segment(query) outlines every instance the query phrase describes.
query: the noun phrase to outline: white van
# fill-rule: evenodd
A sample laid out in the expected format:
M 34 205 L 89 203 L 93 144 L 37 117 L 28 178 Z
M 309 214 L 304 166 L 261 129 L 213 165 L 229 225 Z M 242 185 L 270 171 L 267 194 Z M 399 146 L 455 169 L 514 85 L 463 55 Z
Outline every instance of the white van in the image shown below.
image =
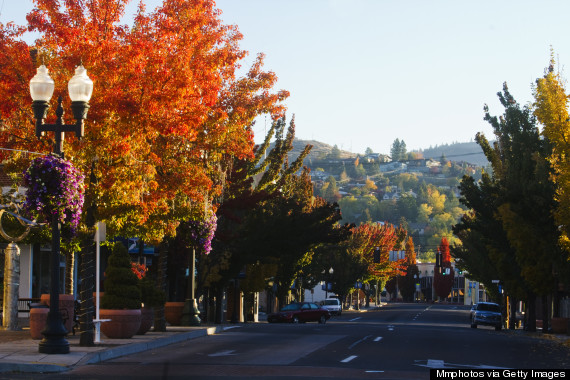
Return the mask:
M 337 298 L 328 298 L 321 302 L 321 307 L 328 310 L 331 315 L 339 315 L 340 317 L 342 310 L 342 305 L 339 299 Z

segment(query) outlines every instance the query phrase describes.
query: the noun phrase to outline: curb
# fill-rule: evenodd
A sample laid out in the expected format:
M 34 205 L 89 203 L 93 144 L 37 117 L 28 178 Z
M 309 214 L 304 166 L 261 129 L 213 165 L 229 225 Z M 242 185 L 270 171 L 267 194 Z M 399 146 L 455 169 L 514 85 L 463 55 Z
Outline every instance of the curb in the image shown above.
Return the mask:
M 210 327 L 208 328 L 182 333 L 177 333 L 172 336 L 153 340 L 148 342 L 144 342 L 116 347 L 111 349 L 93 353 L 88 355 L 75 365 L 94 364 L 123 356 L 141 352 L 161 347 L 204 336 L 215 334 L 223 330 L 219 327 Z
M 159 338 L 146 342 L 131 344 L 127 344 L 109 349 L 87 354 L 75 364 L 71 365 L 39 363 L 4 363 L 0 364 L 0 373 L 58 373 L 70 370 L 77 366 L 89 364 L 95 364 L 123 356 L 158 348 L 177 343 L 201 337 L 218 333 L 225 330 L 223 326 L 217 326 L 186 332 L 176 333 L 168 337 Z M 64 355 L 72 355 L 72 353 Z

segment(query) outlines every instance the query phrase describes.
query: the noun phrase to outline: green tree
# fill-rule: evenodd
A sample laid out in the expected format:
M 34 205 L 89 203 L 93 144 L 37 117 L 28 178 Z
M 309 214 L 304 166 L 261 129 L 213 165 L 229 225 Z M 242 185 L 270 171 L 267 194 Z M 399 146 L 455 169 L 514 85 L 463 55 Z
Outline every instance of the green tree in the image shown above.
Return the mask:
M 407 150 L 405 142 L 402 139 L 400 142 L 399 138 L 395 139 L 391 147 L 390 153 L 391 152 L 392 161 L 399 161 L 407 159 Z
M 464 217 L 455 230 L 461 238 L 476 248 L 471 242 L 480 234 L 487 240 L 487 252 L 477 251 L 479 256 L 487 254 L 495 266 L 506 291 L 515 299 L 525 299 L 528 304 L 529 328 L 534 329 L 534 296 L 550 294 L 557 282 L 552 270 L 562 257 L 558 245 L 559 233 L 551 213 L 555 206 L 553 185 L 549 182 L 550 168 L 545 158 L 551 154 L 548 140 L 541 138 L 533 115 L 529 107 L 521 108 L 509 92 L 505 83 L 502 93 L 497 94 L 506 111 L 501 118 L 492 117 L 486 108 L 485 119 L 492 125 L 497 140 L 492 147 L 483 135 L 477 134 L 477 140 L 492 166 L 493 176 L 484 175 L 481 183 L 478 187 L 471 178 L 465 176 L 462 182 L 462 193 L 468 206 L 474 209 L 476 213 Z M 455 254 L 463 256 L 466 252 L 458 250 Z M 464 264 L 473 261 L 460 257 Z M 469 273 L 478 268 L 468 268 Z
M 362 163 L 358 164 L 359 165 L 355 167 L 355 178 L 358 179 L 362 179 L 366 177 L 366 171 Z
M 416 221 L 418 214 L 418 206 L 415 198 L 412 196 L 404 193 L 397 201 L 397 209 L 400 216 L 404 217 L 411 222 Z
M 331 151 L 328 156 L 331 159 L 340 159 L 341 157 L 341 151 L 336 144 L 332 147 Z
M 340 199 L 339 190 L 336 180 L 333 176 L 329 176 L 325 182 L 321 190 L 321 196 L 328 201 L 333 202 L 337 201 Z

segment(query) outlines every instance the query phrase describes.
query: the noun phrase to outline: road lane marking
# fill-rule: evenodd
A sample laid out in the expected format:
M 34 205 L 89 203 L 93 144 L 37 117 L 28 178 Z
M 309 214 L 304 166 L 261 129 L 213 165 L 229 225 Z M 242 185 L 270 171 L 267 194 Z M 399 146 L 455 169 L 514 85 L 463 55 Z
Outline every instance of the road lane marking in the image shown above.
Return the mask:
M 442 360 L 426 359 L 428 360 L 414 360 L 414 365 L 423 367 L 432 368 L 445 368 L 456 369 L 460 368 L 475 369 L 510 369 L 506 367 L 491 366 L 483 364 L 475 365 L 471 364 L 467 364 L 447 363 Z
M 428 367 L 431 368 L 445 368 L 444 360 L 438 360 L 428 359 L 427 364 Z
M 364 372 L 368 373 L 382 373 L 385 371 L 379 370 L 368 370 Z
M 381 340 L 382 338 L 383 337 L 378 337 L 374 339 L 374 342 L 377 342 Z
M 357 317 L 355 318 L 354 318 L 348 321 L 355 321 L 360 319 L 363 317 Z
M 341 361 L 341 363 L 347 363 L 351 361 L 357 357 L 356 355 L 351 355 L 353 356 L 350 356 Z
M 235 350 L 225 350 L 227 351 L 223 351 L 216 353 L 207 355 L 210 357 L 214 357 L 229 356 L 236 355 L 235 353 L 234 355 Z
M 394 331 L 394 326 L 393 325 L 389 325 L 388 327 L 388 331 Z
M 363 339 L 359 340 L 351 345 L 350 347 L 349 345 L 349 349 L 351 349 L 358 344 L 364 341 L 370 337 L 372 336 L 370 335 L 366 336 Z

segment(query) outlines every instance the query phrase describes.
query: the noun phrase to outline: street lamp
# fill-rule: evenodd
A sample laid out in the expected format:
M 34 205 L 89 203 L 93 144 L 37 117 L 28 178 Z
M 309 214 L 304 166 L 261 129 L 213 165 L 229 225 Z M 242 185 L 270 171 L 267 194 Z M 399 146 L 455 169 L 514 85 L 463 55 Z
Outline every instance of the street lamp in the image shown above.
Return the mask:
M 68 83 L 68 90 L 72 103 L 71 107 L 76 123 L 69 125 L 64 125 L 63 118 L 62 96 L 58 97 L 58 105 L 56 111 L 57 118 L 55 124 L 44 124 L 50 100 L 53 94 L 55 85 L 45 65 L 41 65 L 37 70 L 37 74 L 30 80 L 30 93 L 33 101 L 32 106 L 36 121 L 35 126 L 35 135 L 39 138 L 46 132 L 54 132 L 54 140 L 53 153 L 64 159 L 63 144 L 66 132 L 75 132 L 76 138 L 81 139 L 84 133 L 83 121 L 86 117 L 93 88 L 93 83 L 87 75 L 85 67 L 81 64 L 75 69 L 75 74 Z M 69 343 L 65 338 L 67 331 L 64 326 L 59 308 L 59 278 L 60 226 L 57 215 L 53 215 L 51 222 L 52 234 L 52 249 L 50 258 L 51 272 L 50 297 L 50 310 L 48 314 L 46 328 L 42 333 L 44 337 L 39 344 L 39 352 L 47 354 L 69 354 Z

